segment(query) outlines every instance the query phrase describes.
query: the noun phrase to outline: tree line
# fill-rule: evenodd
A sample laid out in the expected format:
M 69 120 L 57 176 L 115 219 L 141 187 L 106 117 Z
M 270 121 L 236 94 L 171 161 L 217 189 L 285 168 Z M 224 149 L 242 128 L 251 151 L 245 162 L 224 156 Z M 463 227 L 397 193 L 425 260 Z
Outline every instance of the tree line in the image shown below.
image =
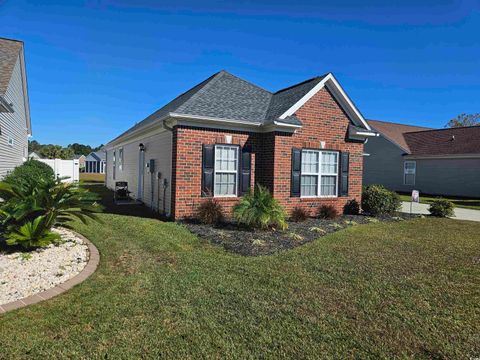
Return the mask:
M 40 156 L 47 159 L 72 159 L 76 155 L 84 155 L 86 156 L 92 152 L 100 150 L 103 146 L 103 144 L 99 146 L 95 147 L 91 147 L 90 145 L 86 145 L 77 143 L 69 144 L 66 148 L 59 145 L 49 144 L 40 144 L 37 140 L 33 140 L 28 143 L 28 152 L 36 152 Z

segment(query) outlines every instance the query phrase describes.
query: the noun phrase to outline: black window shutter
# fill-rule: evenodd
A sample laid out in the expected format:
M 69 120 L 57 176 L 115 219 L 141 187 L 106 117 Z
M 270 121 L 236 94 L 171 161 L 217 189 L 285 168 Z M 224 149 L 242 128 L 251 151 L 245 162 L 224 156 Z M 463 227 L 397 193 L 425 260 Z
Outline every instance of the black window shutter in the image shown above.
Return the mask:
M 214 190 L 214 145 L 203 145 L 202 158 L 202 196 L 206 197 L 213 196 Z
M 248 147 L 243 147 L 241 154 L 241 159 L 240 180 L 239 195 L 242 196 L 250 191 L 251 183 L 251 149 Z
M 294 149 L 296 148 L 292 149 L 292 157 L 291 180 L 291 196 L 294 197 L 299 197 L 300 195 L 301 172 L 301 149 Z
M 347 152 L 343 152 L 339 155 L 341 155 L 340 174 L 340 196 L 348 196 L 349 186 L 349 153 Z

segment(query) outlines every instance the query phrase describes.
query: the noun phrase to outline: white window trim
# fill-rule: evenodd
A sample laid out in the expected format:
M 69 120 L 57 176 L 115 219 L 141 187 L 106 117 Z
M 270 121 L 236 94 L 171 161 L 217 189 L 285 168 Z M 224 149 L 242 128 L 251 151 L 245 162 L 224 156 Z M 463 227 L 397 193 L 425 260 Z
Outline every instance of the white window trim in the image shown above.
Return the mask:
M 115 180 L 116 180 L 116 170 L 117 160 L 116 155 L 116 151 L 114 148 L 112 156 L 112 179 Z
M 416 161 L 411 161 L 411 160 L 409 161 L 404 161 L 403 181 L 403 184 L 407 186 L 415 186 L 416 180 Z M 406 181 L 406 175 L 411 175 L 413 174 L 413 184 L 407 184 Z M 413 172 L 414 173 L 407 173 L 407 162 L 408 164 L 412 164 L 414 165 Z
M 122 172 L 123 172 L 124 168 L 124 151 L 123 147 L 118 149 L 118 170 Z
M 319 153 L 319 164 L 318 173 L 314 173 L 306 172 L 301 171 L 300 178 L 300 194 L 301 194 L 302 184 L 302 175 L 314 175 L 318 177 L 317 186 L 317 195 L 310 196 L 312 195 L 304 196 L 306 195 L 300 195 L 300 198 L 310 199 L 325 198 L 338 198 L 339 174 L 340 155 L 339 151 L 327 150 L 302 149 L 301 154 L 301 168 L 303 163 L 303 155 L 306 151 Z M 333 153 L 337 154 L 336 173 L 322 173 L 321 169 L 322 167 L 322 153 Z M 335 191 L 335 195 L 321 195 L 322 174 L 324 176 L 335 176 L 336 178 Z
M 233 198 L 238 197 L 239 177 L 239 168 L 240 164 L 239 157 L 239 146 L 235 145 L 227 144 L 219 144 L 214 146 L 214 163 L 213 186 L 213 197 L 218 198 Z M 231 170 L 225 170 L 217 171 L 216 151 L 217 147 L 223 147 L 234 148 L 236 152 L 236 160 L 237 162 L 235 171 Z M 216 187 L 216 176 L 217 172 L 220 173 L 226 173 L 230 174 L 234 173 L 236 175 L 235 190 L 235 194 L 225 195 L 215 195 Z

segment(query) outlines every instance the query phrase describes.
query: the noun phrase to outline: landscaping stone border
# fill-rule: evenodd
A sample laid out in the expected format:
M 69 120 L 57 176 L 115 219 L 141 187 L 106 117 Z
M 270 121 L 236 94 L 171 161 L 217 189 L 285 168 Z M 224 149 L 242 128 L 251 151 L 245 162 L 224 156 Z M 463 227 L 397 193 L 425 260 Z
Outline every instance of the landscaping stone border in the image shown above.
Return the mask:
M 13 310 L 14 310 L 46 300 L 54 297 L 65 292 L 75 286 L 83 282 L 95 272 L 99 263 L 100 255 L 97 248 L 86 238 L 82 235 L 69 229 L 72 232 L 86 243 L 88 247 L 88 260 L 87 265 L 83 268 L 81 272 L 76 275 L 65 282 L 46 290 L 12 302 L 0 305 L 0 314 Z

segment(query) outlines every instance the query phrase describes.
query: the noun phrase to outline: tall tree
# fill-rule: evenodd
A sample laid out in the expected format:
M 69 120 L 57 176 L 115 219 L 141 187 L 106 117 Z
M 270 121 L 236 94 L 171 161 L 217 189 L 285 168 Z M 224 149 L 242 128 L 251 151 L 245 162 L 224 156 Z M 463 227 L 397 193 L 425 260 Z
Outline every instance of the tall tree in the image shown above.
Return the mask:
M 28 151 L 31 152 L 35 152 L 39 150 L 42 146 L 38 141 L 34 140 L 30 141 L 29 139 L 28 144 Z
M 445 126 L 446 127 L 454 128 L 457 127 L 472 126 L 476 126 L 480 125 L 480 113 L 473 114 L 469 114 L 463 113 L 457 116 L 449 121 Z
M 50 144 L 49 145 L 45 145 L 39 150 L 39 154 L 45 158 L 50 159 L 60 158 L 61 159 L 72 159 L 74 155 L 73 150 L 69 148 L 64 148 L 58 145 L 54 145 Z
M 68 148 L 72 149 L 73 153 L 79 155 L 84 155 L 86 156 L 92 152 L 92 148 L 91 146 L 77 143 L 73 143 L 68 145 Z

